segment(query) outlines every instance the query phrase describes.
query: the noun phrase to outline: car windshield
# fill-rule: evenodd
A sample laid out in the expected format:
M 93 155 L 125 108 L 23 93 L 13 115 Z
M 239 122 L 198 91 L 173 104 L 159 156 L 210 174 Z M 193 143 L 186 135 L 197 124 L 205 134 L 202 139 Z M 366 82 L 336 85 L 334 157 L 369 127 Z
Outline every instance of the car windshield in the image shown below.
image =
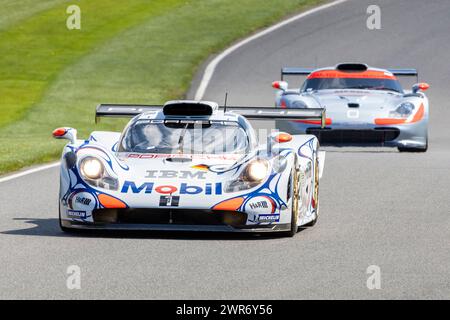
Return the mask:
M 401 93 L 403 92 L 402 88 L 398 80 L 391 79 L 373 78 L 313 78 L 311 79 L 307 79 L 303 85 L 302 91 L 333 89 L 361 89 L 380 90 L 384 90 L 393 91 Z
M 128 128 L 122 139 L 119 148 L 119 152 L 155 153 L 172 154 L 244 154 L 247 150 L 249 144 L 247 135 L 243 128 L 236 122 L 210 121 L 163 120 L 139 120 Z

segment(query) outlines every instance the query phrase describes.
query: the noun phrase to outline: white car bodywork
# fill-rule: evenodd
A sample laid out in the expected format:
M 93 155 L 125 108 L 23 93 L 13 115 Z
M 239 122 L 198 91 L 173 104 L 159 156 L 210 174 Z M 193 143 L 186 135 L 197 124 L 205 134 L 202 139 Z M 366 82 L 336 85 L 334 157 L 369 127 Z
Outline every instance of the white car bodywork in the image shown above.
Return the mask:
M 396 76 L 419 77 L 416 69 L 382 69 L 370 67 L 364 64 L 344 63 L 336 66 L 317 69 L 293 68 L 282 68 L 282 76 L 306 76 L 306 80 L 300 89 L 289 89 L 286 81 L 274 82 L 274 86 L 277 90 L 276 97 L 276 105 L 282 108 L 326 108 L 327 116 L 325 128 L 321 128 L 318 124 L 310 121 L 294 121 L 277 123 L 277 129 L 291 133 L 306 133 L 316 135 L 322 144 L 339 145 L 378 145 L 396 147 L 401 151 L 420 152 L 426 152 L 428 145 L 428 133 L 429 101 L 424 92 L 430 86 L 425 83 L 416 83 L 410 91 L 404 91 Z
M 167 115 L 161 109 L 140 113 L 131 120 L 123 133 L 94 131 L 87 140 L 77 140 L 75 128 L 60 128 L 57 137 L 71 140 L 63 149 L 60 177 L 60 220 L 62 229 L 122 229 L 220 231 L 262 232 L 271 231 L 292 231 L 291 221 L 295 220 L 295 232 L 299 226 L 315 223 L 318 213 L 318 183 L 324 167 L 325 153 L 319 150 L 318 139 L 312 135 L 287 135 L 290 141 L 277 142 L 280 133 L 275 133 L 268 137 L 268 141 L 258 145 L 252 127 L 245 117 L 232 111 L 226 112 L 213 103 L 185 101 L 177 101 L 164 104 L 169 105 L 188 103 L 212 106 L 213 114 L 205 116 Z M 137 152 L 120 152 L 119 144 L 128 128 L 139 121 L 182 121 L 194 118 L 198 121 L 210 121 L 232 122 L 242 127 L 248 138 L 248 151 L 244 154 L 193 154 Z M 267 171 L 264 178 L 257 183 L 241 181 L 251 163 L 260 161 L 266 165 Z M 102 177 L 98 179 L 88 179 L 80 167 L 85 160 L 94 158 L 102 163 Z M 293 213 L 293 208 L 297 208 L 297 218 Z

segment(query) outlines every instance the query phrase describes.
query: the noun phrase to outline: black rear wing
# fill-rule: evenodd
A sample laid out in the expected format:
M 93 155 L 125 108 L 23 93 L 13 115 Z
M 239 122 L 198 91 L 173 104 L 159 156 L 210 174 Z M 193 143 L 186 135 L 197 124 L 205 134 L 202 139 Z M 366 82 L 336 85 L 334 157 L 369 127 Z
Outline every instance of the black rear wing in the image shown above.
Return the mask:
M 296 76 L 294 75 L 301 76 L 306 76 L 313 72 L 316 69 L 308 68 L 286 67 L 285 67 L 281 69 L 281 80 L 284 80 L 284 76 L 287 75 Z M 407 69 L 389 69 L 387 70 L 396 76 L 415 76 L 416 78 L 417 83 L 418 81 L 418 73 L 417 69 L 409 68 L 405 68 Z
M 396 76 L 411 76 L 416 77 L 416 82 L 419 82 L 419 75 L 417 69 L 414 69 L 411 68 L 407 69 L 389 69 L 387 70 Z
M 250 120 L 309 120 L 318 121 L 324 128 L 326 121 L 326 113 L 325 109 L 321 108 L 293 109 L 286 109 L 275 107 L 264 107 L 242 106 L 227 106 L 225 107 L 220 107 L 220 110 L 241 115 Z M 114 104 L 99 104 L 96 109 L 95 122 L 98 123 L 101 117 L 133 117 L 142 113 L 152 111 L 156 112 L 163 110 L 163 105 L 136 105 Z M 197 113 L 192 116 L 202 116 Z M 188 116 L 184 114 L 180 116 Z
M 314 120 L 319 121 L 322 125 L 322 127 L 325 127 L 326 117 L 326 110 L 323 108 L 305 108 L 291 109 L 275 107 L 260 107 L 238 106 L 227 106 L 225 111 L 229 112 L 239 114 L 250 120 Z
M 281 80 L 284 80 L 284 76 L 287 75 L 301 75 L 306 76 L 313 72 L 316 69 L 309 68 L 305 68 L 289 67 L 285 67 L 281 69 Z
M 152 111 L 159 111 L 163 109 L 163 105 L 138 105 L 116 104 L 101 104 L 96 107 L 95 122 L 98 123 L 101 117 L 133 117 L 142 113 Z

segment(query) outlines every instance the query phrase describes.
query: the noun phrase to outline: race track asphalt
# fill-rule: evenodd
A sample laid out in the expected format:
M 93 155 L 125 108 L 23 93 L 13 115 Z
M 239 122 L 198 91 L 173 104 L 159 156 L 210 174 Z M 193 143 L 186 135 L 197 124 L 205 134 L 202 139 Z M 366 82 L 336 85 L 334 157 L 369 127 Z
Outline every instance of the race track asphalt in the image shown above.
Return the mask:
M 395 0 L 387 1 L 365 0 L 351 0 L 306 17 L 245 45 L 228 56 L 219 64 L 206 91 L 205 98 L 222 102 L 226 90 L 229 94 L 228 103 L 236 105 L 273 105 L 274 95 L 269 83 L 278 79 L 281 66 L 320 67 L 347 61 L 358 61 L 385 68 L 404 67 L 418 67 L 421 80 L 431 84 L 428 94 L 431 106 L 429 151 L 424 154 L 402 154 L 393 149 L 367 148 L 328 148 L 320 193 L 321 215 L 316 226 L 299 232 L 295 238 L 173 233 L 135 234 L 65 235 L 59 229 L 57 219 L 58 170 L 54 168 L 0 183 L 0 298 L 87 299 L 125 298 L 166 299 L 307 299 L 349 298 L 392 299 L 450 299 L 450 197 L 450 131 L 448 127 L 450 116 L 450 0 Z M 366 25 L 366 9 L 371 3 L 381 7 L 381 30 L 367 30 Z M 67 267 L 75 264 L 81 268 L 81 290 L 69 290 L 66 285 Z M 381 271 L 381 289 L 369 290 L 366 285 L 369 265 L 379 266 Z M 192 96 L 198 83 L 198 76 L 188 96 Z M 272 128 L 270 122 L 263 127 Z

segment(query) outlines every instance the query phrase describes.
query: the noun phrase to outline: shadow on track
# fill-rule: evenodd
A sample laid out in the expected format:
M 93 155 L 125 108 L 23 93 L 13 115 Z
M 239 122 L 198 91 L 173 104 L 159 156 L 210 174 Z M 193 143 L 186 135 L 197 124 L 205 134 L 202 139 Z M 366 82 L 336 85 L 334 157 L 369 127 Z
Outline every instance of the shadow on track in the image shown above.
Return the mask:
M 199 232 L 173 231 L 140 231 L 98 230 L 78 230 L 68 233 L 61 231 L 58 219 L 54 218 L 41 219 L 31 218 L 14 218 L 13 221 L 23 221 L 26 227 L 19 229 L 4 231 L 0 232 L 0 234 L 10 235 L 31 236 L 58 237 L 74 237 L 97 238 L 112 238 L 135 239 L 153 239 L 188 240 L 263 240 L 280 239 L 284 237 L 276 233 L 269 233 L 255 234 L 251 233 Z M 299 234 L 307 228 L 299 228 Z M 31 225 L 34 227 L 29 227 Z

